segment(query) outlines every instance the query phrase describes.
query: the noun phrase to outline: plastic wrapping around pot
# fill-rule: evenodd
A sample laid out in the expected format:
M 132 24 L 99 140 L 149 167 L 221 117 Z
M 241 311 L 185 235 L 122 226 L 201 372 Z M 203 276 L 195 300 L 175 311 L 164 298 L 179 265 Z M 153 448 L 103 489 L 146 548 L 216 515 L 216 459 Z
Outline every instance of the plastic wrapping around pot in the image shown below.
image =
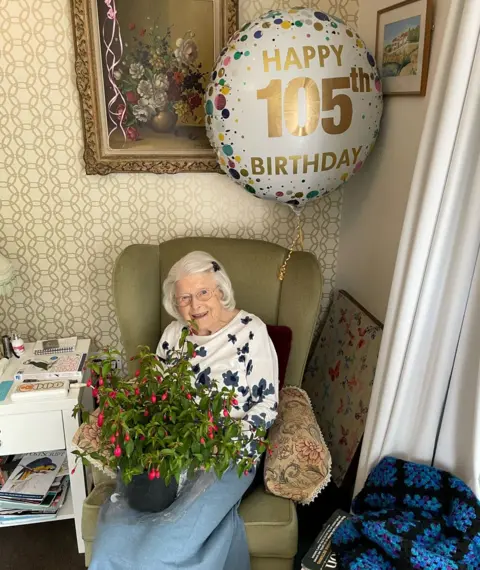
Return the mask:
M 134 476 L 131 482 L 125 488 L 126 499 L 130 507 L 138 511 L 159 513 L 170 507 L 175 500 L 178 489 L 178 485 L 175 479 L 171 480 L 167 487 L 163 478 L 149 480 L 147 471 L 142 474 Z
M 121 524 L 125 525 L 144 524 L 155 522 L 174 522 L 181 518 L 187 511 L 190 505 L 208 489 L 217 480 L 214 472 L 199 471 L 190 479 L 182 478 L 177 492 L 173 494 L 173 502 L 161 511 L 161 501 L 165 506 L 171 497 L 173 486 L 178 487 L 175 481 L 171 487 L 163 487 L 162 492 L 155 498 L 155 489 L 143 483 L 142 475 L 136 486 L 129 489 L 130 485 L 126 486 L 119 475 L 115 491 L 101 510 L 99 522 L 103 524 Z M 132 491 L 134 495 L 141 494 L 143 488 L 145 495 L 139 498 L 139 504 L 134 505 L 138 508 L 133 508 L 130 499 Z M 153 507 L 159 508 L 158 512 L 154 511 Z M 158 483 L 163 480 L 153 480 Z M 146 482 L 153 483 L 149 481 L 147 476 Z

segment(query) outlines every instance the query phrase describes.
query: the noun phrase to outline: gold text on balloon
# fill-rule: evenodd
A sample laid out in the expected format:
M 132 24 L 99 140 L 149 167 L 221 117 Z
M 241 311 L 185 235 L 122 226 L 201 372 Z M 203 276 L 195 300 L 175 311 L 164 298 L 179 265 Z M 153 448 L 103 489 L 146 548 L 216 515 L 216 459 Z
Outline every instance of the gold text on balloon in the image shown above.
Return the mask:
M 330 152 L 326 152 L 309 155 L 275 156 L 277 157 L 251 157 L 251 169 L 252 175 L 290 175 L 314 173 L 327 171 L 344 167 L 349 167 L 357 163 L 362 147 L 362 146 L 344 149 L 340 153 Z

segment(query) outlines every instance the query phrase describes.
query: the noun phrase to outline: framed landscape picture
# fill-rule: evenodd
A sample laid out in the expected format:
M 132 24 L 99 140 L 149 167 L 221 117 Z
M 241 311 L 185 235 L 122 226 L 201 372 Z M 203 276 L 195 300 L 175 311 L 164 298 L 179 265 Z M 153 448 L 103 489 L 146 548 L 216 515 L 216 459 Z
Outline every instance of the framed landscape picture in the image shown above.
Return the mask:
M 207 139 L 204 124 L 203 96 L 205 87 L 217 56 L 230 36 L 237 29 L 237 0 L 72 0 L 76 53 L 76 72 L 84 125 L 85 147 L 84 155 L 87 174 L 107 174 L 113 172 L 141 172 L 172 173 L 190 171 L 217 171 L 216 159 Z
M 382 80 L 384 95 L 425 95 L 426 91 L 433 19 L 433 7 L 432 0 L 407 0 L 377 12 L 377 19 L 376 58 Z

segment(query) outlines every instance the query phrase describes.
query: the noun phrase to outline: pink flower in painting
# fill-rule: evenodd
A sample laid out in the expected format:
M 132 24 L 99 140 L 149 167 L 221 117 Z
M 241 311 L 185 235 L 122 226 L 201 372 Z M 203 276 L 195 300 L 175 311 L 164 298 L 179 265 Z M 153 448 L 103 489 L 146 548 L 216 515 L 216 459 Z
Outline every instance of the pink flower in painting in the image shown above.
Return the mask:
M 325 457 L 325 449 L 319 444 L 315 442 L 311 441 L 304 440 L 299 442 L 295 444 L 295 449 L 299 456 L 305 460 L 311 462 L 317 462 L 323 460 Z
M 126 129 L 126 134 L 128 139 L 134 141 L 136 141 L 140 139 L 140 135 L 138 130 L 134 127 L 131 126 Z
M 118 119 L 120 119 L 122 123 L 125 123 L 127 119 L 126 108 L 125 104 L 121 103 L 117 106 L 117 115 Z
M 139 98 L 138 94 L 133 91 L 127 91 L 126 94 L 126 98 L 129 103 L 135 104 L 137 103 Z
M 139 36 L 142 37 L 145 35 L 146 31 L 145 27 L 144 29 L 143 29 L 139 32 Z
M 201 96 L 197 93 L 195 93 L 188 98 L 188 102 L 191 109 L 195 109 L 201 105 L 202 101 Z
M 129 29 L 129 30 L 133 31 L 134 30 L 136 26 L 135 23 L 130 23 L 128 27 Z

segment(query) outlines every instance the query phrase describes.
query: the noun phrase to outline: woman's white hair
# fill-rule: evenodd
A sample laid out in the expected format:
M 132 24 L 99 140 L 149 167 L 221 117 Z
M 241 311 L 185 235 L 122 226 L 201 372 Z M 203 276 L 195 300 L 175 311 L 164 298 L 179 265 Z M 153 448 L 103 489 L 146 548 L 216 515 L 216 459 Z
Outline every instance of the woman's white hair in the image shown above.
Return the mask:
M 230 279 L 221 264 L 212 256 L 205 252 L 199 251 L 195 251 L 188 254 L 175 263 L 170 270 L 163 284 L 163 303 L 166 310 L 171 316 L 178 320 L 182 320 L 175 303 L 175 283 L 190 274 L 211 273 L 214 275 L 218 287 L 223 294 L 221 301 L 224 307 L 228 310 L 233 310 L 235 307 L 235 301 L 233 288 Z

